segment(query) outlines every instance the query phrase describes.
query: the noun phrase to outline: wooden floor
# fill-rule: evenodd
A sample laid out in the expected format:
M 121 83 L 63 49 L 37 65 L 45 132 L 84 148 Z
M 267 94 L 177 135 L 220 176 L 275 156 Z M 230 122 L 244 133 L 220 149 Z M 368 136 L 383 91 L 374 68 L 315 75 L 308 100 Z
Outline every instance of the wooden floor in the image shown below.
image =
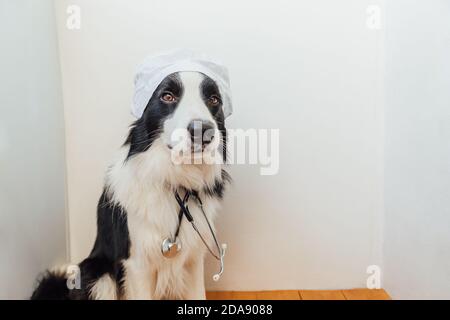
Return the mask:
M 268 291 L 212 291 L 206 293 L 207 300 L 391 300 L 390 296 L 382 289 L 351 289 L 349 290 L 290 290 Z

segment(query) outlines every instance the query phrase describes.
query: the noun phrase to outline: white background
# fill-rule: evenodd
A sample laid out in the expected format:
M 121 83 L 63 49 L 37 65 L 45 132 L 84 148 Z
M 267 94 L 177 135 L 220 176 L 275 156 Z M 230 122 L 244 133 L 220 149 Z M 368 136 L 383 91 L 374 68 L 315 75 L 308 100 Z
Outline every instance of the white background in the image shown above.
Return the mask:
M 220 236 L 229 246 L 224 277 L 218 284 L 212 282 L 210 276 L 218 267 L 214 259 L 208 259 L 206 275 L 208 288 L 236 290 L 316 288 L 323 289 L 365 287 L 367 266 L 381 263 L 380 221 L 382 214 L 382 128 L 380 39 L 382 33 L 366 28 L 368 1 L 214 1 L 136 1 L 132 2 L 97 0 L 93 1 L 57 1 L 56 11 L 58 19 L 66 125 L 69 205 L 71 233 L 71 255 L 74 262 L 80 261 L 89 253 L 95 237 L 96 205 L 102 188 L 105 169 L 122 142 L 132 120 L 130 113 L 134 69 L 146 55 L 176 47 L 187 47 L 208 53 L 223 60 L 230 69 L 235 113 L 226 124 L 231 128 L 280 128 L 280 173 L 274 176 L 259 176 L 259 167 L 246 165 L 229 167 L 235 184 L 229 190 L 217 225 Z M 66 25 L 66 6 L 75 3 L 82 9 L 81 30 L 67 30 Z
M 450 78 L 450 2 L 442 0 L 438 1 L 387 1 L 386 82 L 386 94 L 385 197 L 386 209 L 384 259 L 385 286 L 394 297 L 417 299 L 424 298 L 450 298 Z
M 0 195 L 0 299 L 24 299 L 30 296 L 38 274 L 50 266 L 67 262 L 66 243 L 64 129 L 64 125 L 59 64 L 53 4 L 51 0 L 36 1 L 32 0 L 8 1 L 0 0 Z
M 450 89 L 450 3 L 444 0 L 422 1 L 401 0 L 389 1 L 382 11 L 382 29 L 377 31 L 366 28 L 367 5 L 384 1 L 230 1 L 224 2 L 200 1 L 55 1 L 55 12 L 48 0 L 0 0 L 1 69 L 0 80 L 0 248 L 0 298 L 23 298 L 28 296 L 37 273 L 66 259 L 66 243 L 70 244 L 70 260 L 76 263 L 88 255 L 94 240 L 96 205 L 103 183 L 104 171 L 122 142 L 132 119 L 129 112 L 134 67 L 148 54 L 173 47 L 187 47 L 207 52 L 224 60 L 230 69 L 235 111 L 227 123 L 230 128 L 279 128 L 281 137 L 280 173 L 271 177 L 260 176 L 258 166 L 230 166 L 234 182 L 228 193 L 218 223 L 221 238 L 229 244 L 225 275 L 218 285 L 209 280 L 217 265 L 208 258 L 206 276 L 208 288 L 237 290 L 270 289 L 323 289 L 365 287 L 367 265 L 381 265 L 383 285 L 394 298 L 450 298 L 450 199 Z M 70 31 L 66 28 L 67 4 L 79 4 L 82 10 L 82 30 Z M 65 204 L 70 226 L 70 241 L 65 241 Z M 55 27 L 58 31 L 59 55 L 56 46 Z M 56 28 L 52 16 L 56 12 Z M 68 201 L 64 193 L 67 184 Z

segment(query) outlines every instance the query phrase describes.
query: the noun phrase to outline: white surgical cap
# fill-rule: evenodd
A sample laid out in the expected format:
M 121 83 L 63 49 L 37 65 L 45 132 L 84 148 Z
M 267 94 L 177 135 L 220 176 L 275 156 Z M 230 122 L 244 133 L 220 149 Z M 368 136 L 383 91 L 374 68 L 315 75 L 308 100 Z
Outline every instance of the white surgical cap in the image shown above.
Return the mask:
M 175 72 L 184 71 L 195 71 L 203 73 L 215 81 L 219 88 L 222 97 L 224 116 L 228 117 L 232 112 L 231 93 L 227 68 L 216 60 L 210 58 L 205 55 L 188 50 L 177 50 L 171 52 L 147 57 L 137 70 L 134 82 L 135 86 L 132 109 L 132 114 L 137 118 L 141 117 L 149 101 L 159 84 L 169 75 Z

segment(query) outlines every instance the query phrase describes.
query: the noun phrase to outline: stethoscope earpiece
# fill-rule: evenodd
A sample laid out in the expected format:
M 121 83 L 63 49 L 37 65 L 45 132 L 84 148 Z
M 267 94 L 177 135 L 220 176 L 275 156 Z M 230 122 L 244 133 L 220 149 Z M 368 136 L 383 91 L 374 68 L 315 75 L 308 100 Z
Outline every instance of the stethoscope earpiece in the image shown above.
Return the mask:
M 218 280 L 219 282 L 220 278 L 224 271 L 224 260 L 225 252 L 227 248 L 227 244 L 223 243 L 221 246 L 220 255 L 220 269 L 219 273 L 213 275 L 213 281 L 217 282 Z

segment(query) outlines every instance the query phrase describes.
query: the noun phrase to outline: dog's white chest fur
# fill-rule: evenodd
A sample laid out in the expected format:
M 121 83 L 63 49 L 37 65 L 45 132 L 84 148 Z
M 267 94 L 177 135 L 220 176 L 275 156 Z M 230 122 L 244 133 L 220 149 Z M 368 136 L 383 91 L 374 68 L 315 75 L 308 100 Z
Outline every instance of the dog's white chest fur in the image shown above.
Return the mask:
M 155 142 L 151 148 L 160 150 L 156 152 L 143 153 L 124 162 L 127 150 L 123 149 L 118 160 L 110 169 L 107 176 L 106 184 L 115 202 L 120 204 L 127 213 L 127 217 L 130 241 L 130 257 L 123 262 L 125 273 L 123 288 L 126 299 L 199 299 L 204 298 L 203 260 L 206 249 L 199 236 L 193 229 L 187 219 L 183 219 L 180 227 L 179 238 L 182 248 L 177 256 L 169 259 L 163 256 L 161 250 L 162 241 L 166 238 L 174 235 L 179 221 L 178 213 L 180 208 L 174 197 L 174 191 L 169 187 L 176 185 L 194 189 L 205 184 L 205 177 L 210 178 L 212 182 L 221 172 L 220 166 L 199 166 L 197 174 L 191 167 L 184 171 L 182 166 L 171 165 L 168 158 L 167 152 L 159 142 Z M 208 225 L 195 199 L 191 198 L 188 203 L 190 211 L 201 234 L 209 235 Z M 205 212 L 209 220 L 213 220 L 219 206 L 219 201 L 199 193 L 202 199 Z M 206 237 L 208 242 L 212 243 L 210 237 Z M 160 162 L 165 162 L 163 167 Z M 148 154 L 152 155 L 151 159 Z

